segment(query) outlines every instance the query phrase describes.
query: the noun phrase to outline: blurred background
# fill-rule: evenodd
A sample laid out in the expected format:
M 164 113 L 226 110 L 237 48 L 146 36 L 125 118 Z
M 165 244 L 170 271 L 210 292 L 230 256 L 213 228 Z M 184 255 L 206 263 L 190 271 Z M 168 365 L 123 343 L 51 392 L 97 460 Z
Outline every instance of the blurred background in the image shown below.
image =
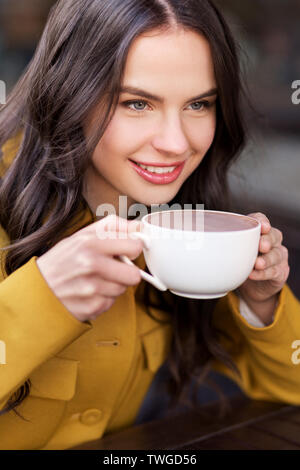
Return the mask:
M 241 59 L 251 98 L 257 113 L 249 115 L 251 138 L 239 161 L 232 168 L 229 176 L 235 210 L 246 214 L 252 212 L 264 212 L 270 219 L 272 224 L 283 232 L 285 245 L 289 248 L 291 271 L 288 283 L 296 295 L 300 298 L 300 105 L 292 104 L 292 83 L 296 80 L 300 80 L 300 35 L 299 30 L 300 0 L 215 0 L 219 7 L 226 17 L 241 45 Z M 54 0 L 0 0 L 0 80 L 4 81 L 9 92 L 30 60 L 33 54 Z

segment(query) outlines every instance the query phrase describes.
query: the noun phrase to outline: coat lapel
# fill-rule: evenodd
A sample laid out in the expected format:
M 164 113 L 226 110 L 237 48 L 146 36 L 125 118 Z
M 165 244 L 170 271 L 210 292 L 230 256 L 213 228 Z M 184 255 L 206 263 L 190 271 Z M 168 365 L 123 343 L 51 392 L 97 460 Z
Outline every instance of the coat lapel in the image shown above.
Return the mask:
M 79 373 L 78 392 L 84 399 L 83 407 L 92 402 L 100 408 L 104 414 L 103 426 L 108 421 L 115 403 L 124 386 L 133 361 L 136 343 L 137 327 L 136 322 L 135 287 L 128 287 L 125 293 L 117 298 L 114 304 L 108 311 L 103 313 L 94 321 L 90 321 L 92 328 L 62 351 L 59 357 L 79 361 Z M 96 220 L 89 208 L 81 215 L 79 223 L 74 228 L 73 233 Z M 139 256 L 139 264 L 143 266 L 143 256 Z M 98 396 L 97 405 L 94 397 Z

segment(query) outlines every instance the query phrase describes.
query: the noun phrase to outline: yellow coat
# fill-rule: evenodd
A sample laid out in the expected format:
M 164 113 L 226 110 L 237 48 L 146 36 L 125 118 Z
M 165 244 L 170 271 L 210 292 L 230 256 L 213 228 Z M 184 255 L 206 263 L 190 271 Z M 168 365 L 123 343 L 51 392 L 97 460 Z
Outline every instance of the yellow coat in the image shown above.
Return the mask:
M 112 308 L 93 321 L 83 323 L 74 318 L 54 294 L 38 269 L 35 256 L 9 276 L 3 275 L 0 284 L 0 346 L 5 344 L 5 364 L 0 362 L 0 410 L 11 396 L 29 377 L 32 383 L 30 395 L 17 409 L 27 421 L 23 420 L 12 412 L 0 416 L 0 449 L 65 449 L 87 441 L 100 438 L 104 433 L 116 431 L 133 423 L 143 400 L 156 372 L 168 356 L 172 334 L 171 325 L 162 326 L 146 315 L 139 293 L 144 281 L 136 287 L 130 287 L 116 301 Z M 292 346 L 295 340 L 300 340 L 300 304 L 286 284 L 281 292 L 274 322 L 265 328 L 257 328 L 250 326 L 238 311 L 239 300 L 232 292 L 218 301 L 214 316 L 214 324 L 233 339 L 233 345 L 224 341 L 224 345 L 230 352 L 241 373 L 240 380 L 222 364 L 214 362 L 214 368 L 235 380 L 244 392 L 254 399 L 277 401 L 300 405 L 300 350 L 298 357 Z M 94 221 L 91 211 L 87 211 L 74 231 Z M 0 247 L 9 242 L 6 232 L 0 226 Z M 136 261 L 140 267 L 146 266 L 142 254 Z M 167 314 L 156 310 L 156 315 L 168 319 Z

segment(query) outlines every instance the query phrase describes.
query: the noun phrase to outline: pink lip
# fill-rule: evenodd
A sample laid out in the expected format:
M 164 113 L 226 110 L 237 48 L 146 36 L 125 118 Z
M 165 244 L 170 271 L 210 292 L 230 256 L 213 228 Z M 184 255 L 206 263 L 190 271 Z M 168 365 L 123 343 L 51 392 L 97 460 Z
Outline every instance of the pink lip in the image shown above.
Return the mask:
M 136 172 L 147 181 L 156 184 L 166 184 L 170 183 L 174 181 L 178 178 L 182 171 L 186 161 L 171 165 L 147 164 L 150 166 L 163 166 L 161 167 L 177 166 L 172 172 L 164 174 L 156 174 L 148 171 L 136 165 L 133 161 L 129 160 L 130 163 Z M 143 164 L 145 163 L 140 163 Z

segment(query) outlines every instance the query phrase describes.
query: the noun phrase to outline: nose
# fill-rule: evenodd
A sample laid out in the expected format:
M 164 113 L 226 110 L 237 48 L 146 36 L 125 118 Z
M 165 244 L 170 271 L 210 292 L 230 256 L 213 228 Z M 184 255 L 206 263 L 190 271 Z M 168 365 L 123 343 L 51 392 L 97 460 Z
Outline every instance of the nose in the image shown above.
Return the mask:
M 189 144 L 186 136 L 179 116 L 174 115 L 167 118 L 164 118 L 162 123 L 160 123 L 158 132 L 157 132 L 152 140 L 152 144 L 155 149 L 161 152 L 167 153 L 171 156 L 177 155 L 181 155 L 187 152 L 189 148 Z

